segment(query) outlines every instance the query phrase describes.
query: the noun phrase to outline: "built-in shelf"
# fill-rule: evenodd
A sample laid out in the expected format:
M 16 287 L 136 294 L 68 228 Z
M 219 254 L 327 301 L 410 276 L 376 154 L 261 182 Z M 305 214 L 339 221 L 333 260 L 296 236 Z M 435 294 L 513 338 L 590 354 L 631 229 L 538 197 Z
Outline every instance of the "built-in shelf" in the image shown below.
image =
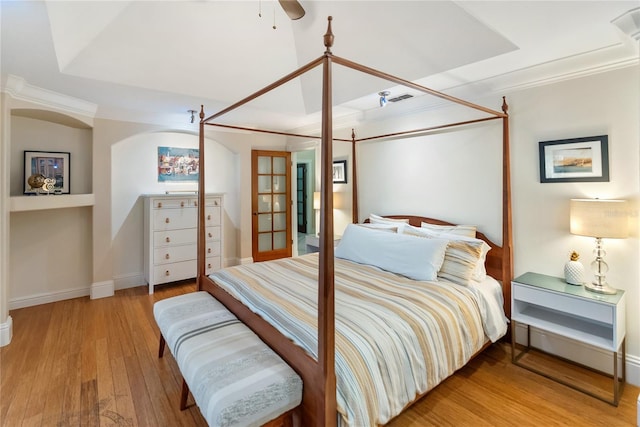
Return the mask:
M 95 205 L 95 198 L 94 194 L 71 194 L 67 195 L 50 195 L 28 196 L 20 196 L 10 197 L 10 211 L 15 212 L 43 210 L 89 206 Z

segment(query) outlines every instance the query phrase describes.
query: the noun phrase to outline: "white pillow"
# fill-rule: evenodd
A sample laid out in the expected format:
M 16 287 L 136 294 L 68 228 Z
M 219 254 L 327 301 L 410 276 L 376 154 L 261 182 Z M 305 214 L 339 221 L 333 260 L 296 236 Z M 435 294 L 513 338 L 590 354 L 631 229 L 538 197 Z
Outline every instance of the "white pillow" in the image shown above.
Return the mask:
M 438 225 L 422 222 L 420 227 L 439 233 L 446 233 L 450 234 L 461 235 L 473 238 L 477 237 L 476 236 L 476 226 L 466 225 Z
M 335 252 L 336 257 L 353 261 L 358 263 L 376 266 L 381 269 L 402 275 L 415 280 L 431 281 L 435 280 L 444 260 L 445 251 L 448 241 L 440 239 L 419 239 L 405 235 L 385 232 L 349 224 L 346 229 Z
M 449 239 L 449 244 L 446 249 L 444 261 L 441 268 L 437 276 L 465 286 L 469 285 L 471 281 L 483 281 L 486 277 L 486 272 L 485 263 L 487 252 L 492 248 L 483 240 L 455 234 L 437 233 L 428 229 L 409 226 L 405 226 L 401 233 L 421 237 L 441 239 Z
M 396 233 L 398 232 L 399 225 L 396 223 L 361 223 L 363 224 L 358 224 L 356 225 L 360 226 L 381 231 Z
M 374 214 L 370 214 L 369 216 L 369 220 L 371 224 L 393 224 L 398 225 L 407 224 L 409 223 L 409 219 L 399 219 L 387 218 Z

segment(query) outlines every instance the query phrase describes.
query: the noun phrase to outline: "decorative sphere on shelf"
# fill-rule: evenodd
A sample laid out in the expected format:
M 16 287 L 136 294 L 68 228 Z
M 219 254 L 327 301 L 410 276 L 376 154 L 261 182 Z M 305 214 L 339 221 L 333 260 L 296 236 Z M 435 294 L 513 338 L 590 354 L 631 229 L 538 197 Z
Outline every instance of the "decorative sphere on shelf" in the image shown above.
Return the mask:
M 579 255 L 576 251 L 572 251 L 570 256 L 570 260 L 565 264 L 564 271 L 565 275 L 565 279 L 568 284 L 575 285 L 582 285 L 584 282 L 584 266 L 578 261 Z
M 46 178 L 44 175 L 40 174 L 34 174 L 29 177 L 27 181 L 32 190 L 35 189 L 40 189 L 45 183 Z

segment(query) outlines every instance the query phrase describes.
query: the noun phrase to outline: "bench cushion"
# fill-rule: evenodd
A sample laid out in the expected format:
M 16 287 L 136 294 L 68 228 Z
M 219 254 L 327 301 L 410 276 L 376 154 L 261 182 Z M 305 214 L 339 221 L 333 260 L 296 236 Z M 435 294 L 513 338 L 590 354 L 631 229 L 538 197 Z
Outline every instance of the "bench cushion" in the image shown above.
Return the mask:
M 161 331 L 200 410 L 210 426 L 259 426 L 298 406 L 302 395 L 302 381 L 294 371 L 252 331 L 207 292 L 193 292 L 159 301 L 154 306 L 154 315 Z

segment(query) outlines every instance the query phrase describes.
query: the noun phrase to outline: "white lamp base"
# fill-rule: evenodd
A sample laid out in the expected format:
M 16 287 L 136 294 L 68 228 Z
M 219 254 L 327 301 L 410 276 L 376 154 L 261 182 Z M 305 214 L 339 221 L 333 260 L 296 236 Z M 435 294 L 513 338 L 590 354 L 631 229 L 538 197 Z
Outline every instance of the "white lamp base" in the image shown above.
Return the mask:
M 606 283 L 604 284 L 585 282 L 584 285 L 585 289 L 592 292 L 597 293 L 611 295 L 613 295 L 617 293 L 617 289 L 612 288 L 607 285 Z

